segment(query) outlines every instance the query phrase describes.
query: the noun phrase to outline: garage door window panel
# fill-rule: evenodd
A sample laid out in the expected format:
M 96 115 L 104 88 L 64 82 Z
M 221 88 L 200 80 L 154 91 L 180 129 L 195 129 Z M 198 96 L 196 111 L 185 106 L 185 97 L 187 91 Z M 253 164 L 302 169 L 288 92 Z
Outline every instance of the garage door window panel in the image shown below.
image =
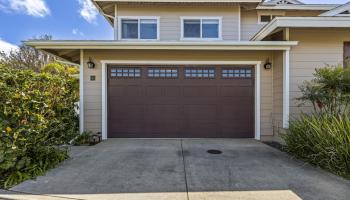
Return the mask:
M 222 78 L 226 79 L 239 78 L 252 78 L 252 69 L 233 68 L 223 68 L 222 71 Z
M 122 67 L 118 68 L 112 68 L 110 74 L 111 78 L 140 78 L 141 76 L 141 68 L 135 68 Z
M 149 68 L 148 71 L 148 77 L 151 78 L 178 78 L 178 69 L 174 68 Z
M 194 79 L 214 79 L 215 77 L 215 68 L 185 68 L 185 78 Z

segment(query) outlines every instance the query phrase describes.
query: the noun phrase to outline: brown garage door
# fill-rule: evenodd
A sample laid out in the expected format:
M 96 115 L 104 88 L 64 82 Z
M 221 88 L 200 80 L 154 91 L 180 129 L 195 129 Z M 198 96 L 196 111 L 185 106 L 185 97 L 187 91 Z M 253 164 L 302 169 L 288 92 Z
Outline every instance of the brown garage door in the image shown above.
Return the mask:
M 133 66 L 108 66 L 108 138 L 115 138 L 237 138 L 254 138 L 254 69 L 250 66 Z

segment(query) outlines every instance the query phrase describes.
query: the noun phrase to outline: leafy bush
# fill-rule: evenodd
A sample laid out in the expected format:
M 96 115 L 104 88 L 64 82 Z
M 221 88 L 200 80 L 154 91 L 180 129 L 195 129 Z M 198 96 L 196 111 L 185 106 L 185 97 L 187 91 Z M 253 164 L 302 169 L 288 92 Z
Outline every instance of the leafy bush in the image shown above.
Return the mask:
M 85 132 L 79 135 L 75 138 L 73 140 L 71 143 L 71 144 L 79 146 L 79 145 L 88 144 L 91 142 L 93 133 L 91 132 Z
M 289 130 L 283 136 L 283 138 L 286 143 L 288 152 L 296 156 L 296 157 L 304 160 L 328 170 L 334 173 L 350 179 L 350 118 L 346 115 L 340 117 L 324 114 L 319 114 L 307 115 L 303 114 L 300 118 L 293 120 L 290 124 Z
M 298 98 L 302 103 L 303 106 L 305 103 L 312 103 L 315 113 L 327 113 L 337 115 L 347 113 L 349 113 L 350 103 L 350 68 L 345 69 L 340 66 L 334 67 L 328 66 L 324 68 L 316 69 L 316 72 L 314 74 L 315 78 L 310 81 L 306 81 L 300 88 L 302 93 L 302 97 Z
M 300 88 L 302 93 L 302 97 L 298 98 L 303 104 L 309 103 L 313 104 L 314 112 L 310 114 L 303 114 L 297 118 L 293 118 L 290 122 L 289 130 L 282 136 L 286 144 L 286 150 L 297 157 L 347 178 L 350 178 L 350 121 L 349 117 L 350 99 L 350 88 L 349 69 L 344 69 L 341 67 L 332 67 L 328 66 L 321 69 L 317 69 L 315 73 L 315 78 L 311 81 L 305 82 Z
M 4 66 L 0 66 L 0 155 L 0 184 L 6 188 L 21 182 L 22 181 L 42 174 L 48 169 L 53 167 L 68 157 L 67 150 L 59 147 L 60 145 L 65 144 L 72 140 L 78 134 L 78 117 L 75 111 L 77 102 L 79 98 L 78 86 L 78 80 L 67 73 L 61 73 L 57 75 L 53 75 L 48 73 L 36 73 L 30 70 L 20 70 L 14 69 Z

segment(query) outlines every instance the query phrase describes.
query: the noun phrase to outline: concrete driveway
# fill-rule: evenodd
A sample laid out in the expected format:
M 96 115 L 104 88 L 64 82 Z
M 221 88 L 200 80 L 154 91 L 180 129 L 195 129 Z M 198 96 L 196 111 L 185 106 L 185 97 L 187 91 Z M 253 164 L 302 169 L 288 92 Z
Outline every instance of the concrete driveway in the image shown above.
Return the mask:
M 189 199 L 193 200 L 206 199 L 274 200 L 293 200 L 297 199 L 314 200 L 348 200 L 350 196 L 350 182 L 341 178 L 293 159 L 286 154 L 272 148 L 255 140 L 230 140 L 186 139 L 182 140 L 142 139 L 112 139 L 92 147 L 72 147 L 72 157 L 57 168 L 52 170 L 45 176 L 25 182 L 11 189 L 14 193 L 0 194 L 0 198 L 17 199 L 94 199 L 98 200 L 121 199 L 175 199 L 182 200 Z M 220 149 L 224 154 L 216 155 L 206 153 L 210 149 Z

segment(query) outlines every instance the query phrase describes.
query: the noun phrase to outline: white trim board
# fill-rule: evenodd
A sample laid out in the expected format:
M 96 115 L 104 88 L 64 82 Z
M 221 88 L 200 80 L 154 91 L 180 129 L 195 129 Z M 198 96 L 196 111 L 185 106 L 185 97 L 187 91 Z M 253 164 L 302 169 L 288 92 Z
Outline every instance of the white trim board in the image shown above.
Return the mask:
M 271 34 L 272 33 L 277 29 L 280 28 L 350 28 L 350 22 L 349 17 L 277 17 L 262 28 L 256 35 L 251 38 L 251 41 L 260 41 Z
M 85 130 L 84 121 L 85 117 L 84 116 L 85 112 L 84 101 L 84 50 L 80 50 L 80 59 L 79 76 L 79 93 L 80 97 L 79 104 L 79 129 L 80 133 L 83 133 Z
M 297 5 L 293 4 L 284 4 L 280 5 L 260 5 L 255 9 L 260 10 L 308 10 L 312 10 L 321 11 L 319 10 L 328 11 L 340 5 L 338 4 L 301 4 Z
M 102 139 L 107 139 L 107 131 L 108 123 L 107 125 L 108 120 L 107 116 L 108 110 L 107 103 L 108 99 L 107 80 L 107 64 L 120 64 L 137 65 L 141 64 L 156 65 L 185 65 L 183 64 L 192 65 L 255 65 L 255 139 L 260 140 L 261 136 L 261 104 L 261 73 L 262 61 L 179 61 L 173 60 L 175 61 L 169 60 L 141 60 L 137 61 L 127 60 L 101 60 L 102 68 Z
M 345 4 L 344 4 L 333 9 L 323 13 L 318 16 L 344 16 L 342 15 L 344 14 L 340 14 L 346 11 L 349 11 L 350 9 L 350 2 L 349 2 Z M 350 16 L 348 15 L 344 15 L 345 16 Z

